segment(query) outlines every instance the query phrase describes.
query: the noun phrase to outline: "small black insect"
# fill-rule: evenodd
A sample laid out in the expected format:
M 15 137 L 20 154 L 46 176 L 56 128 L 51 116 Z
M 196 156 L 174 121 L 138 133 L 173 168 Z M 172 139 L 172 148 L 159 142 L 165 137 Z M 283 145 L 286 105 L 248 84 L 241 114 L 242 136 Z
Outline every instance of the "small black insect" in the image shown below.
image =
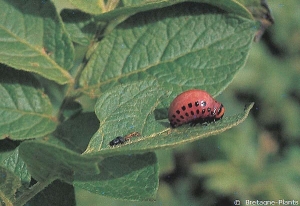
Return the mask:
M 135 136 L 140 136 L 140 133 L 138 132 L 133 132 L 123 137 L 119 136 L 114 139 L 111 141 L 110 141 L 109 145 L 112 146 L 114 146 L 125 143 L 127 141 L 132 137 Z
M 110 141 L 109 145 L 111 146 L 115 146 L 119 144 L 123 144 L 125 141 L 124 137 L 119 136 L 117 137 L 111 141 Z

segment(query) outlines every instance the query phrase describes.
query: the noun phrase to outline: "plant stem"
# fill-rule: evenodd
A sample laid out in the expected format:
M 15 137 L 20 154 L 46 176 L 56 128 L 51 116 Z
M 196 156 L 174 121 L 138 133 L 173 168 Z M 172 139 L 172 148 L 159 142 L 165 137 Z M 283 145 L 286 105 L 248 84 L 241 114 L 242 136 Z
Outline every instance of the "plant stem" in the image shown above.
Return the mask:
M 50 183 L 51 183 L 56 179 L 49 178 L 49 179 L 43 182 L 38 182 L 31 187 L 26 190 L 22 195 L 17 198 L 16 197 L 16 201 L 12 204 L 15 206 L 22 206 L 24 205 L 37 194 L 47 187 Z

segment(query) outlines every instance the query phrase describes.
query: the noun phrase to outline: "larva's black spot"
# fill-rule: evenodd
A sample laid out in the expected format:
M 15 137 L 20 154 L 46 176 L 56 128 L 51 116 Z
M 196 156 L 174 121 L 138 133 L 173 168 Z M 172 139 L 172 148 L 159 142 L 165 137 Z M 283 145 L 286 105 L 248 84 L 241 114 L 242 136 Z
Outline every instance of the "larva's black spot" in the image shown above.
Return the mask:
M 185 108 L 187 107 L 183 106 L 180 108 L 184 111 L 187 109 Z
M 191 111 L 191 115 L 194 115 L 194 113 L 195 112 Z
M 180 122 L 180 119 L 176 119 L 177 122 Z
M 197 100 L 195 103 L 196 108 L 197 107 L 199 106 L 199 102 Z
M 198 114 L 201 112 L 197 109 L 196 112 Z
M 184 116 L 181 115 L 180 118 L 183 119 L 184 119 Z
M 172 115 L 173 118 L 176 118 L 176 115 Z
M 190 108 L 192 108 L 192 103 L 189 103 L 188 106 Z
M 177 112 L 175 113 L 180 114 L 180 111 L 178 110 L 175 111 Z
M 215 114 L 215 112 L 213 111 L 211 111 L 211 115 L 214 116 Z
M 184 115 L 188 117 L 190 115 L 188 113 L 184 113 L 186 114 Z
M 205 113 L 205 109 L 202 109 L 202 114 L 204 114 Z
M 211 110 L 211 108 L 208 108 L 207 111 L 210 112 Z

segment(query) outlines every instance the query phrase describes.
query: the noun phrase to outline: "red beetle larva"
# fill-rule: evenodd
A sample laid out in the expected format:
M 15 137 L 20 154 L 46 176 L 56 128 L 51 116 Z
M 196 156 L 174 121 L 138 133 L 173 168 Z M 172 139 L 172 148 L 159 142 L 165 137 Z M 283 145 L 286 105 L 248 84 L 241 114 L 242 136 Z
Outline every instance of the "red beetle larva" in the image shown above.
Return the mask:
M 200 123 L 216 121 L 222 118 L 225 112 L 225 108 L 221 103 L 217 101 L 209 94 L 203 90 L 193 89 L 184 92 L 178 95 L 173 101 L 170 105 L 168 114 L 168 118 L 172 127 L 176 127 L 188 123 L 194 123 L 192 124 Z

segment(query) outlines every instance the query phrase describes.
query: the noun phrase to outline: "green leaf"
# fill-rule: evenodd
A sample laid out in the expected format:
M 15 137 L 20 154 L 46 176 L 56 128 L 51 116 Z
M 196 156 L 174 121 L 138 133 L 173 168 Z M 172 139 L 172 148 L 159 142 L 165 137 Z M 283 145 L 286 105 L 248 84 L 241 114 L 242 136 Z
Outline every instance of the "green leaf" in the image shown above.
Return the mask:
M 165 130 L 165 126 L 160 124 L 155 121 L 153 112 L 154 110 L 160 102 L 160 100 L 164 93 L 154 80 L 149 80 L 135 83 L 121 85 L 112 89 L 101 95 L 96 104 L 95 109 L 96 114 L 100 121 L 100 127 L 96 134 L 92 138 L 86 151 L 84 152 L 88 153 L 101 150 L 106 148 L 110 148 L 109 143 L 111 140 L 118 136 L 123 136 L 129 133 L 137 131 L 145 135 L 150 135 L 157 131 Z
M 254 39 L 255 42 L 259 41 L 265 30 L 274 23 L 274 19 L 271 13 L 271 11 L 267 3 L 267 1 L 259 0 L 236 0 L 246 7 L 249 12 L 251 12 L 252 16 L 257 20 L 260 21 L 260 28 L 257 32 Z
M 91 55 L 88 63 L 82 74 L 80 81 L 83 91 L 90 95 L 98 95 L 110 88 L 116 85 L 130 81 L 144 80 L 150 77 L 157 79 L 159 83 L 165 86 L 168 90 L 173 91 L 175 95 L 184 90 L 192 88 L 200 88 L 206 90 L 214 96 L 222 91 L 232 80 L 237 71 L 244 65 L 246 58 L 256 30 L 256 24 L 254 21 L 230 14 L 206 4 L 186 3 L 165 8 L 142 13 L 133 16 L 122 23 L 95 46 L 95 52 Z
M 104 11 L 105 7 L 104 1 L 94 0 L 84 1 L 86 0 L 69 0 L 70 3 L 78 9 L 84 11 L 85 13 L 96 14 L 100 14 Z
M 9 206 L 9 205 L 13 205 L 12 203 L 15 199 L 15 194 L 17 190 L 21 185 L 21 183 L 20 179 L 11 172 L 2 167 L 0 167 L 0 203 Z
M 162 0 L 146 1 L 142 0 L 136 1 L 121 1 L 117 4 L 118 1 L 107 1 L 107 4 L 104 4 L 104 1 L 100 1 L 88 2 L 80 0 L 70 0 L 73 4 L 75 6 L 83 11 L 87 13 L 95 14 L 99 14 L 99 19 L 104 20 L 110 20 L 115 18 L 121 15 L 131 15 L 135 13 L 170 6 L 177 4 L 187 2 L 191 2 L 186 0 L 174 0 L 170 1 Z M 232 12 L 247 18 L 252 18 L 251 14 L 247 11 L 243 5 L 236 1 L 232 0 L 194 0 L 193 2 L 203 3 L 207 3 L 220 8 L 228 12 Z
M 109 196 L 118 199 L 137 200 L 141 201 L 150 200 L 155 200 L 156 192 L 158 188 L 158 164 L 155 153 L 145 153 L 147 154 L 124 155 L 105 158 L 101 163 L 99 167 L 102 172 L 97 175 L 92 175 L 81 173 L 76 173 L 74 183 L 73 181 L 74 186 L 81 188 L 100 195 Z
M 7 169 L 20 179 L 23 185 L 29 185 L 30 181 L 31 181 L 31 177 L 24 162 L 19 156 L 19 150 L 20 149 L 16 148 L 12 150 L 8 150 L 4 147 L 8 147 L 8 142 L 4 140 L 2 140 L 1 145 L 1 151 L 2 151 L 0 155 L 0 166 Z M 4 149 L 8 151 L 3 151 Z
M 48 98 L 45 93 L 43 93 L 39 84 L 33 76 L 29 73 L 28 73 L 7 68 L 2 65 L 0 68 L 0 96 L 1 100 L 0 105 L 0 112 L 1 116 L 0 125 L 0 137 L 20 140 L 40 137 L 50 133 L 55 130 L 57 123 L 56 118 L 52 116 L 52 107 Z
M 80 171 L 85 170 L 99 174 L 98 168 L 96 165 L 97 161 L 101 160 L 101 158 L 89 159 L 88 160 L 80 155 L 86 148 L 90 139 L 99 126 L 99 122 L 94 113 L 82 113 L 64 122 L 57 127 L 57 130 L 50 135 L 38 141 L 30 141 L 21 143 L 20 150 L 21 156 L 29 167 L 30 170 L 35 179 L 40 180 L 44 180 L 50 177 L 59 178 L 66 181 L 70 181 L 74 178 L 72 176 L 74 171 Z
M 88 113 L 83 113 L 76 116 L 66 121 L 59 125 L 57 129 L 47 142 L 52 142 L 50 143 L 60 145 L 62 146 L 72 150 L 76 152 L 80 153 L 84 152 L 91 138 L 97 130 L 99 127 L 99 121 L 96 116 L 94 112 L 90 112 Z
M 67 33 L 66 33 L 60 18 L 57 14 L 54 5 L 49 1 L 38 1 L 32 0 L 24 1 L 12 0 L 8 1 L 4 0 L 0 0 L 0 12 L 2 16 L 0 19 L 0 45 L 1 49 L 0 54 L 0 62 L 20 70 L 30 71 L 38 74 L 46 78 L 54 81 L 60 84 L 70 83 L 74 80 L 67 71 L 72 66 L 74 57 L 74 51 L 73 46 Z
M 250 19 L 253 19 L 252 15 L 250 13 L 243 4 L 242 4 L 235 0 L 199 0 L 199 2 L 201 2 L 205 3 L 210 4 L 226 11 L 226 12 L 236 14 L 241 16 L 242 17 Z
M 74 172 L 83 173 L 87 173 L 98 174 L 99 170 L 96 162 L 101 160 L 104 158 L 88 158 L 63 147 L 52 144 L 47 142 L 47 140 L 43 141 L 39 140 L 34 140 L 32 141 L 28 141 L 21 143 L 19 151 L 22 159 L 26 162 L 27 167 L 34 179 L 42 182 L 47 180 L 50 178 L 54 180 L 56 179 L 60 179 L 70 183 L 73 181 L 73 176 Z
M 93 117 L 89 114 L 81 114 L 67 121 L 58 127 L 54 134 L 57 137 L 50 136 L 42 141 L 27 141 L 20 144 L 20 154 L 22 158 L 26 163 L 29 171 L 34 178 L 39 181 L 45 181 L 49 178 L 56 179 L 60 179 L 74 184 L 79 187 L 86 189 L 94 193 L 123 199 L 140 200 L 153 200 L 158 186 L 158 172 L 157 161 L 154 153 L 150 153 L 142 155 L 134 155 L 104 158 L 100 156 L 96 156 L 92 157 L 73 152 L 72 149 L 81 152 L 86 142 L 92 134 L 91 125 L 95 125 L 99 126 L 98 120 Z M 158 102 L 159 94 L 163 93 L 153 81 L 136 83 L 136 87 L 127 85 L 122 86 L 124 94 L 116 92 L 114 97 L 112 93 L 108 93 L 107 96 L 103 95 L 103 99 L 110 97 L 112 98 L 117 97 L 122 99 L 122 101 L 129 101 L 128 107 L 134 108 L 141 108 L 140 104 L 151 102 Z M 132 100 L 128 94 L 139 92 L 142 94 L 136 96 L 137 101 L 144 100 L 138 104 Z M 117 104 L 117 100 L 112 102 L 103 102 L 103 104 Z M 111 187 L 106 185 L 119 185 L 119 187 Z M 131 109 L 122 104 L 125 109 Z M 127 184 L 131 185 L 129 190 Z M 155 109 L 155 105 L 150 110 Z M 150 113 L 146 109 L 145 113 Z M 126 117 L 127 120 L 131 117 Z
M 254 18 L 261 19 L 265 18 L 266 19 L 270 18 L 273 19 L 272 14 L 271 16 L 270 10 L 266 1 L 258 0 L 237 0 L 237 3 L 242 5 L 249 10 Z
M 71 39 L 75 42 L 82 45 L 87 46 L 89 45 L 97 33 L 101 24 L 98 27 L 98 23 L 94 21 L 94 16 L 81 12 L 77 10 L 68 10 L 66 9 L 61 12 L 61 16 L 64 22 L 66 29 L 70 35 Z
M 100 195 L 109 196 L 117 198 L 135 200 L 153 200 L 158 186 L 158 167 L 156 157 L 154 153 L 130 155 L 126 155 L 115 157 L 104 158 L 100 156 L 90 157 L 76 153 L 61 146 L 57 146 L 53 144 L 46 143 L 45 141 L 35 141 L 24 141 L 20 146 L 20 154 L 26 163 L 28 168 L 34 179 L 43 182 L 56 179 L 60 179 L 74 185 Z
M 85 153 L 92 155 L 114 155 L 127 153 L 144 152 L 165 148 L 175 147 L 181 144 L 191 142 L 209 136 L 218 134 L 227 130 L 237 125 L 246 119 L 250 110 L 253 106 L 253 103 L 247 106 L 244 112 L 233 116 L 223 118 L 222 120 L 205 125 L 197 125 L 193 127 L 186 125 L 173 129 L 169 126 L 168 120 L 156 121 L 153 111 L 158 103 L 162 96 L 158 89 L 153 89 L 154 86 L 149 86 L 154 83 L 149 81 L 148 89 L 146 83 L 142 82 L 125 86 L 120 86 L 106 93 L 99 98 L 96 107 L 96 112 L 101 124 L 97 133 L 93 136 Z M 117 136 L 123 136 L 133 131 L 140 132 L 142 137 L 135 137 L 131 138 L 130 142 L 124 144 L 113 148 L 109 146 L 109 142 Z M 118 130 L 115 129 L 117 125 Z

